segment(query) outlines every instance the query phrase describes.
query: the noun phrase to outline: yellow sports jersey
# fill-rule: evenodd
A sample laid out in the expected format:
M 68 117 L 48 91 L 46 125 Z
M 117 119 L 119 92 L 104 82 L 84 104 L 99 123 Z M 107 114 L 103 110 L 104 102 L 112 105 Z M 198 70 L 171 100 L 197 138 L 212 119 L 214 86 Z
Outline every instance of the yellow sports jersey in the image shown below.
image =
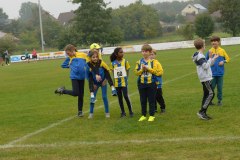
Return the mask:
M 127 84 L 128 80 L 128 72 L 130 68 L 129 62 L 124 59 L 123 58 L 121 62 L 119 62 L 116 60 L 111 63 L 110 68 L 113 72 L 114 78 L 114 83 L 115 87 L 125 87 L 129 84 Z
M 72 60 L 75 58 L 80 58 L 86 60 L 87 62 L 89 58 L 88 57 L 85 53 L 81 52 L 75 52 L 75 55 L 71 57 L 69 57 L 70 59 L 69 64 L 71 64 Z
M 210 52 L 212 52 L 212 54 L 217 54 L 221 57 L 224 58 L 226 63 L 227 63 L 231 60 L 230 59 L 228 55 L 224 49 L 220 47 L 216 48 L 218 49 L 212 48 L 211 47 Z
M 134 71 L 137 76 L 139 76 L 138 79 L 139 82 L 143 84 L 149 84 L 155 82 L 154 76 L 159 76 L 163 74 L 163 69 L 159 67 L 160 63 L 156 60 L 149 60 L 146 62 L 142 57 L 142 59 L 136 62 L 136 66 Z M 142 65 L 144 65 L 148 66 L 147 72 L 142 69 Z

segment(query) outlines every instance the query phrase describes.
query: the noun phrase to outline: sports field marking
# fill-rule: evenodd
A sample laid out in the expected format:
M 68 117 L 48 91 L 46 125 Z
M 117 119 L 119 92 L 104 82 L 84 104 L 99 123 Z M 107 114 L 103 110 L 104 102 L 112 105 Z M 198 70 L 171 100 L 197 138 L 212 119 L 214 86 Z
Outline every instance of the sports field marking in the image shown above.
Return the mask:
M 31 133 L 27 134 L 26 135 L 16 139 L 17 140 L 10 141 L 9 143 L 2 145 L 1 145 L 0 149 L 3 146 L 13 146 L 17 143 L 21 142 L 27 139 L 43 132 L 60 125 L 71 120 L 75 118 L 77 116 L 73 116 L 69 117 L 65 119 L 61 120 L 46 127 L 40 129 Z M 191 75 L 196 72 L 193 72 L 186 74 L 178 77 L 174 79 L 167 81 L 164 83 L 162 84 L 167 84 L 171 82 L 176 81 L 180 79 L 182 79 Z M 128 96 L 130 97 L 137 94 L 138 93 L 137 91 L 133 93 Z M 114 103 L 118 102 L 118 100 L 114 100 L 109 103 L 110 105 Z M 96 108 L 97 109 L 101 108 L 104 106 L 102 105 Z M 85 114 L 89 112 L 89 111 L 83 113 L 85 113 Z
M 69 142 L 62 143 L 44 144 L 32 144 L 12 145 L 2 145 L 1 144 L 0 149 L 19 148 L 55 148 L 70 147 L 86 145 L 107 145 L 105 144 L 116 145 L 134 144 L 159 143 L 179 143 L 196 142 L 200 142 L 219 141 L 231 141 L 237 142 L 235 141 L 240 141 L 240 136 L 217 136 L 215 137 L 193 137 L 173 138 L 159 138 L 155 139 L 133 140 L 119 140 L 99 141 L 89 141 Z

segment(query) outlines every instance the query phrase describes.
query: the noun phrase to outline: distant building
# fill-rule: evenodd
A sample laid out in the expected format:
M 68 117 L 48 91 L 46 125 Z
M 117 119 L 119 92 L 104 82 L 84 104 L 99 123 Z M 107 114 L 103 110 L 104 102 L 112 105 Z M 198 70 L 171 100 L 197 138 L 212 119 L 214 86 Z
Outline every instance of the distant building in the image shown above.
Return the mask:
M 58 21 L 63 25 L 68 25 L 69 24 L 71 20 L 74 20 L 72 19 L 76 16 L 75 15 L 73 11 L 70 12 L 60 13 L 58 17 Z
M 201 13 L 203 13 L 207 11 L 207 9 L 205 7 L 199 4 L 195 4 L 191 5 L 193 4 L 188 4 L 181 12 L 182 16 L 194 15 L 193 16 L 200 14 Z

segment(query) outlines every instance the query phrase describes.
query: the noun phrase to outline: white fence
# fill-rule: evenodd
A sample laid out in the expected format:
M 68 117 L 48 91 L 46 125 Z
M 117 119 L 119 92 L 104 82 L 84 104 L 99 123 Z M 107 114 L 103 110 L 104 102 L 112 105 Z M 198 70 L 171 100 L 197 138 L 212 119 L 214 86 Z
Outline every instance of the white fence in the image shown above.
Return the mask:
M 159 50 L 179 49 L 186 48 L 192 48 L 194 47 L 193 42 L 193 40 L 189 41 L 184 41 L 174 42 L 158 43 L 150 44 L 154 49 Z M 37 53 L 38 58 L 38 60 L 53 59 L 65 58 L 66 56 L 64 51 L 60 51 L 56 52 Z M 229 38 L 221 38 L 221 45 L 236 45 L 240 44 L 240 37 L 233 37 Z M 122 46 L 123 50 L 127 53 L 131 53 L 140 52 L 141 50 L 142 45 L 131 45 L 127 46 Z M 11 62 L 21 62 L 26 60 L 26 59 L 25 55 L 13 55 L 15 56 L 11 56 Z M 113 52 L 116 47 L 107 47 L 102 49 L 104 54 L 109 54 L 113 53 Z M 84 52 L 88 52 L 89 49 L 82 49 L 77 51 Z M 30 58 L 32 58 L 32 56 L 30 53 Z

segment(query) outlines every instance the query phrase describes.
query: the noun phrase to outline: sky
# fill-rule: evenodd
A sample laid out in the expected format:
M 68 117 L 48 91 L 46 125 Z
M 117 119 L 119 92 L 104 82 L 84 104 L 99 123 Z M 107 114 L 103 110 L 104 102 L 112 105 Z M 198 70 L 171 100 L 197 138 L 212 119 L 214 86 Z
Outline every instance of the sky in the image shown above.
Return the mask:
M 44 10 L 48 11 L 50 14 L 57 18 L 61 12 L 68 12 L 72 10 L 74 10 L 78 8 L 78 5 L 68 2 L 68 0 L 40 0 L 41 6 L 42 6 Z M 0 8 L 3 8 L 3 10 L 9 17 L 9 19 L 17 19 L 19 16 L 19 11 L 22 3 L 27 2 L 39 3 L 38 2 L 38 0 L 0 0 Z M 115 8 L 119 7 L 119 5 L 125 5 L 125 6 L 135 2 L 137 0 L 105 0 L 106 3 L 110 2 L 109 6 Z M 143 3 L 148 4 L 166 1 L 174 1 L 172 0 L 143 0 Z M 177 0 L 180 1 L 184 1 L 182 0 Z

